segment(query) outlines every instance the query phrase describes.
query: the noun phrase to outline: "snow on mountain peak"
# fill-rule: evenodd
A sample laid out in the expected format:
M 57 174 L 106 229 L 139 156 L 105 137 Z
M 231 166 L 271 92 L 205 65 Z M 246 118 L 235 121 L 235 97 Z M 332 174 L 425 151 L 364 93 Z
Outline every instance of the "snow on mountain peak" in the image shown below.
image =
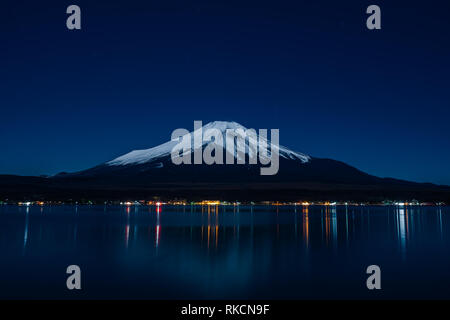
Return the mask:
M 202 127 L 203 131 L 207 130 L 208 129 L 217 129 L 222 132 L 224 132 L 228 129 L 236 130 L 237 129 L 241 129 L 246 130 L 247 128 L 234 121 L 229 122 L 227 121 L 214 121 L 207 124 Z
M 124 165 L 141 164 L 153 161 L 161 157 L 170 156 L 172 149 L 180 142 L 176 141 L 169 141 L 167 142 L 152 148 L 141 150 L 135 150 L 128 153 L 106 163 L 107 165 L 114 166 Z M 190 133 L 194 138 L 196 136 L 200 139 L 199 135 L 209 129 L 217 129 L 225 136 L 226 131 L 229 129 L 234 130 L 241 129 L 245 131 L 247 128 L 234 121 L 214 121 L 204 125 L 201 129 L 198 129 Z M 310 157 L 302 153 L 292 151 L 285 147 L 279 146 L 279 156 L 287 159 L 298 160 L 304 163 L 309 161 Z M 203 141 L 202 147 L 210 143 L 209 141 Z M 250 146 L 248 152 L 252 152 Z

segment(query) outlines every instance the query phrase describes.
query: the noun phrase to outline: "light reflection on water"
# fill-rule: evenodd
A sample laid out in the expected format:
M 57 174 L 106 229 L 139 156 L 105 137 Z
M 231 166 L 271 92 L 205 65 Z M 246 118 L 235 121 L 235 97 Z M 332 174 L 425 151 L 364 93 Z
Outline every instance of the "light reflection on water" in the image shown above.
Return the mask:
M 37 206 L 23 207 L 4 205 L 0 207 L 0 250 L 2 256 L 0 281 L 2 285 L 1 298 L 27 297 L 36 298 L 72 297 L 64 288 L 65 267 L 70 264 L 80 264 L 87 283 L 83 298 L 330 298 L 370 298 L 375 297 L 364 287 L 366 267 L 371 264 L 379 264 L 383 273 L 383 294 L 374 298 L 449 298 L 450 276 L 446 273 L 450 266 L 448 207 L 292 206 L 160 206 Z

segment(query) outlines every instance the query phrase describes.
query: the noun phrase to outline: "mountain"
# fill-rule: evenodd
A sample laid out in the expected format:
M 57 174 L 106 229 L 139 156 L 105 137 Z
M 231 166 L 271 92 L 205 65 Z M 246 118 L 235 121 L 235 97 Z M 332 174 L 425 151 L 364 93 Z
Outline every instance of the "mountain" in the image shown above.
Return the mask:
M 156 147 L 144 150 L 136 150 L 126 154 L 106 163 L 112 166 L 127 165 L 140 164 L 152 162 L 170 155 L 173 148 L 178 142 L 176 141 L 170 141 Z M 208 130 L 213 129 L 218 130 L 224 137 L 227 130 L 236 130 L 240 129 L 245 131 L 247 128 L 235 122 L 215 121 L 191 132 L 193 139 L 203 140 L 201 138 L 202 134 Z M 306 162 L 311 158 L 304 154 L 295 152 L 281 146 L 279 149 L 280 156 L 287 159 L 300 160 Z M 257 144 L 250 144 L 246 140 L 246 155 L 253 151 L 255 153 L 254 146 Z M 208 143 L 204 141 L 200 147 L 203 149 Z M 226 142 L 218 143 L 217 144 L 222 147 L 226 146 Z M 268 139 L 264 139 L 265 143 L 269 143 Z M 232 155 L 237 159 L 237 154 Z M 195 148 L 193 147 L 191 153 Z
M 291 150 L 282 146 L 270 151 L 262 160 L 268 160 L 274 151 L 279 153 L 279 169 L 276 175 L 261 175 L 261 167 L 268 167 L 270 164 L 262 165 L 259 160 L 256 164 L 249 164 L 249 158 L 256 155 L 256 141 L 270 143 L 269 138 L 256 134 L 245 141 L 245 154 L 240 153 L 235 149 L 230 152 L 224 151 L 223 159 L 233 159 L 234 163 L 245 160 L 245 164 L 174 164 L 171 158 L 171 151 L 182 140 L 172 140 L 150 149 L 132 151 L 119 157 L 89 169 L 73 173 L 62 173 L 52 177 L 34 177 L 0 176 L 0 199 L 57 199 L 61 200 L 74 199 L 142 199 L 155 197 L 168 198 L 238 200 L 327 200 L 379 201 L 387 199 L 403 200 L 414 199 L 426 201 L 450 201 L 450 187 L 433 185 L 428 183 L 417 183 L 388 178 L 381 178 L 368 174 L 342 162 L 330 159 L 322 159 Z M 196 150 L 202 152 L 213 146 L 212 142 L 200 139 L 207 132 L 213 131 L 225 138 L 216 140 L 215 145 L 225 148 L 230 142 L 226 137 L 227 130 L 234 130 L 240 138 L 247 128 L 235 122 L 215 121 L 198 128 L 182 138 L 185 148 L 180 154 L 191 159 Z

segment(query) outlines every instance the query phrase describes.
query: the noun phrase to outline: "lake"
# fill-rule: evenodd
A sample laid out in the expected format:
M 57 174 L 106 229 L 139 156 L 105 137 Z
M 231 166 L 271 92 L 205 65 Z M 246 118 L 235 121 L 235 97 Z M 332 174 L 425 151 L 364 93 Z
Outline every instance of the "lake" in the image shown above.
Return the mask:
M 160 206 L 146 206 L 80 205 L 30 206 L 0 205 L 0 298 L 60 299 L 363 299 L 450 298 L 450 207 L 392 206 Z M 66 268 L 70 265 L 77 265 L 81 267 L 82 290 L 71 290 L 66 289 Z M 366 267 L 377 264 L 381 269 L 381 290 L 368 290 L 366 286 Z

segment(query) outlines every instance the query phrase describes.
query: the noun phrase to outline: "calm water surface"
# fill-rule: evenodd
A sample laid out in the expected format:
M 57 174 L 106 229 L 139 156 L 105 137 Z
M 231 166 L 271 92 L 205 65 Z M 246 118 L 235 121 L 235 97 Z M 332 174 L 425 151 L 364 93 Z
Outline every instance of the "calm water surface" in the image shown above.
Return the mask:
M 0 298 L 85 298 L 211 299 L 259 299 L 368 298 L 372 299 L 411 298 L 450 298 L 450 207 L 397 207 L 339 206 L 335 207 L 313 206 L 306 207 L 298 206 L 271 207 L 257 206 L 163 206 L 159 208 L 152 206 L 24 206 L 1 205 L 0 210 Z M 80 265 L 82 272 L 82 291 L 66 290 L 66 267 L 72 264 Z M 381 266 L 382 291 L 370 291 L 366 289 L 366 267 L 372 264 Z

